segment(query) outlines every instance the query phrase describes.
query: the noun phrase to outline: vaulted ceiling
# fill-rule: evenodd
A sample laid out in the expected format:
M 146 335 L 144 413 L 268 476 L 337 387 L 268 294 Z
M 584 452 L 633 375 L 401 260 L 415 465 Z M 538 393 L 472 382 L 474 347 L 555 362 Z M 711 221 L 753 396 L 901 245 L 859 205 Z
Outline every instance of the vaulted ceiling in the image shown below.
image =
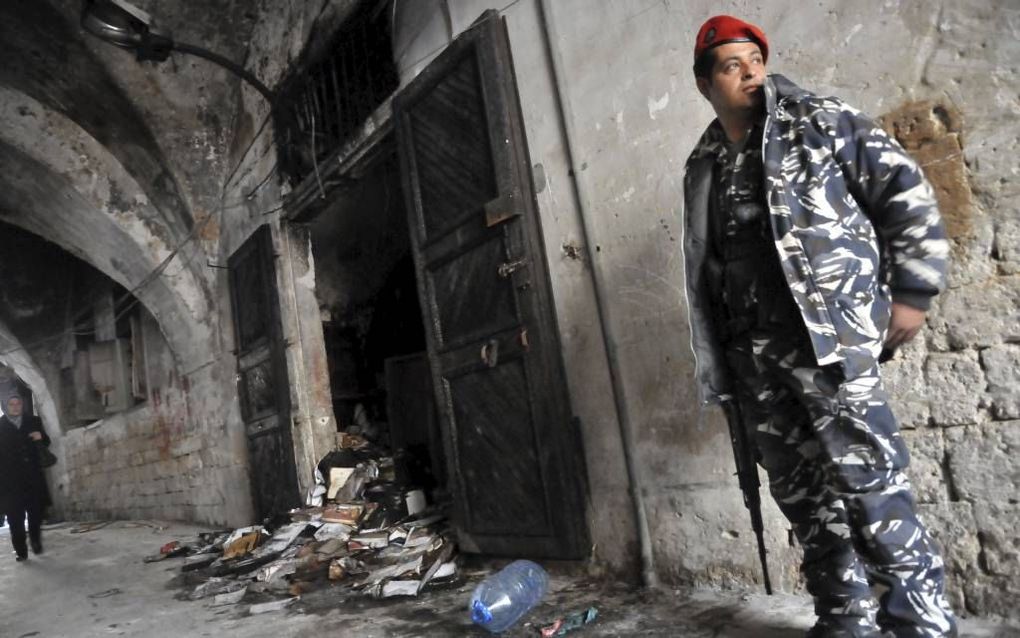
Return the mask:
M 230 169 L 230 145 L 239 92 L 237 78 L 201 59 L 176 55 L 164 64 L 138 63 L 131 54 L 88 36 L 79 25 L 80 3 L 76 0 L 5 0 L 0 3 L 0 191 L 0 220 L 47 239 L 128 289 L 144 284 L 135 294 L 157 319 L 180 362 L 195 364 L 208 355 L 208 342 L 214 330 L 212 280 L 204 258 L 194 258 L 215 228 L 223 178 Z M 179 41 L 197 44 L 243 64 L 255 16 L 247 0 L 179 0 L 172 3 L 136 0 L 132 3 L 151 13 L 161 30 L 168 31 Z M 10 309 L 0 307 L 0 347 L 21 341 Z M 179 250 L 191 257 L 171 263 L 164 276 L 149 277 Z M 50 274 L 40 273 L 40 284 Z

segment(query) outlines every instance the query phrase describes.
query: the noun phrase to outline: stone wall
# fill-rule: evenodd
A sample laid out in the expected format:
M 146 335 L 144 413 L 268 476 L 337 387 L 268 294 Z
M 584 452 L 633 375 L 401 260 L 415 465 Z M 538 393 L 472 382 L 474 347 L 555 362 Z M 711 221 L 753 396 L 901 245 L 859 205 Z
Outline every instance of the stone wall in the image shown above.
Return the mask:
M 149 391 L 148 400 L 131 409 L 110 416 L 88 426 L 71 429 L 61 434 L 48 428 L 60 444 L 57 452 L 60 463 L 49 472 L 51 490 L 65 518 L 83 520 L 118 518 L 148 518 L 168 520 L 188 520 L 220 525 L 248 523 L 252 515 L 243 433 L 236 425 L 236 399 L 222 390 L 224 382 L 232 384 L 232 378 L 222 378 L 216 366 L 210 366 L 183 377 L 174 366 L 173 357 L 157 323 L 148 316 L 144 320 Z M 233 419 L 220 417 L 233 411 Z
M 536 182 L 574 409 L 581 418 L 590 474 L 590 515 L 596 562 L 618 571 L 635 565 L 634 533 L 613 407 L 606 402 L 605 354 L 590 286 L 594 259 L 606 277 L 608 330 L 619 349 L 625 396 L 639 443 L 637 452 L 659 573 L 673 583 L 744 584 L 759 579 L 753 540 L 735 484 L 724 424 L 717 413 L 698 409 L 682 292 L 683 270 L 679 251 L 682 164 L 713 112 L 695 89 L 691 69 L 694 33 L 707 17 L 720 13 L 736 14 L 762 26 L 772 42 L 770 68 L 819 93 L 837 95 L 885 122 L 918 158 L 935 184 L 955 247 L 949 287 L 929 314 L 928 329 L 887 366 L 888 383 L 914 455 L 911 476 L 925 517 L 946 548 L 953 601 L 962 612 L 1014 614 L 1020 571 L 1017 544 L 1020 462 L 1015 459 L 1020 365 L 1020 204 L 1016 159 L 1019 133 L 1017 8 L 989 0 L 838 3 L 665 1 L 603 3 L 595 12 L 585 0 L 548 1 L 552 46 L 562 59 L 561 104 L 574 135 L 575 166 L 567 164 L 549 59 L 545 54 L 538 0 L 505 7 Z M 398 13 L 396 49 L 405 84 L 486 8 L 504 8 L 499 3 L 467 1 L 418 3 Z M 773 577 L 785 589 L 798 589 L 797 550 L 788 543 L 787 525 L 773 505 L 766 512 Z M 580 207 L 571 186 L 574 179 L 589 205 Z M 581 220 L 589 224 L 591 245 L 584 245 Z
M 1017 255 L 1000 249 L 1015 244 L 1016 202 L 1007 175 L 997 172 L 995 162 L 981 162 L 982 157 L 998 155 L 997 146 L 985 153 L 971 152 L 966 143 L 968 125 L 949 94 L 940 100 L 908 103 L 881 118 L 884 126 L 918 159 L 935 189 L 955 252 L 948 290 L 938 300 L 929 320 L 929 332 L 886 366 L 886 378 L 913 454 L 912 478 L 921 508 L 945 549 L 950 573 L 950 591 L 956 607 L 1014 615 L 1013 603 L 1020 592 L 1016 582 L 1020 569 L 1020 531 L 1020 461 L 1015 454 L 1020 438 L 1020 282 Z M 956 50 L 960 58 L 968 55 L 969 40 Z

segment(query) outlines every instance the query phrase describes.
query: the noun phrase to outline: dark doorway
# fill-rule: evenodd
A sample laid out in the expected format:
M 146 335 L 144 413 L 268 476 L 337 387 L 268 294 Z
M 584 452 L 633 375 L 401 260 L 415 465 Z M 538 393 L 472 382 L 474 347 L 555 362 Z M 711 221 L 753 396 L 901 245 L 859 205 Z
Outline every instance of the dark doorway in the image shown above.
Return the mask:
M 329 207 L 309 223 L 316 274 L 316 289 L 322 317 L 334 411 L 340 431 L 360 435 L 393 453 L 398 482 L 406 487 L 423 489 L 432 503 L 445 500 L 445 471 L 426 356 L 426 342 L 397 163 L 391 137 L 380 142 L 381 150 L 370 166 L 365 167 L 358 182 L 336 196 Z
M 300 497 L 297 483 L 290 417 L 290 394 L 279 310 L 274 250 L 269 225 L 263 225 L 257 229 L 230 258 L 228 263 L 238 369 L 238 393 L 248 444 L 253 500 L 257 517 L 262 518 L 300 505 Z
M 394 451 L 396 471 L 406 486 L 426 488 L 431 502 L 449 500 L 462 551 L 507 556 L 583 558 L 589 550 L 584 501 L 585 481 L 579 433 L 570 408 L 548 272 L 505 25 L 495 12 L 488 12 L 392 100 L 392 129 L 373 115 L 373 127 L 334 150 L 320 179 L 307 179 L 295 190 L 293 220 L 309 224 L 335 411 L 340 431 L 360 434 Z

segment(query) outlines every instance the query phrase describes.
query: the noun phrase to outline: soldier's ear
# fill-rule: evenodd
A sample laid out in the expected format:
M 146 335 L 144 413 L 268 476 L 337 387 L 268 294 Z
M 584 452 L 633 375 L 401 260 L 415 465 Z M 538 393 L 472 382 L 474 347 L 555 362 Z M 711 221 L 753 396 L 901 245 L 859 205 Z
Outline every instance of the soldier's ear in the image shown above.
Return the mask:
M 702 77 L 697 77 L 696 80 L 697 86 L 699 91 L 706 100 L 710 99 L 709 96 L 709 89 L 711 84 L 708 78 Z

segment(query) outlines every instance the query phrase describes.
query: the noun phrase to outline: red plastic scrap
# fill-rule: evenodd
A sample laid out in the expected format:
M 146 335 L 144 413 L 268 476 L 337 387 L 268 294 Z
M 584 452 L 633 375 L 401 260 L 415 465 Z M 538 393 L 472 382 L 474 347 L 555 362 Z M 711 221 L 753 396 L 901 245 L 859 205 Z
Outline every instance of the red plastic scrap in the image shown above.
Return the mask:
M 164 545 L 160 548 L 160 553 L 166 555 L 164 554 L 169 554 L 180 549 L 180 545 L 179 541 L 174 540 Z

